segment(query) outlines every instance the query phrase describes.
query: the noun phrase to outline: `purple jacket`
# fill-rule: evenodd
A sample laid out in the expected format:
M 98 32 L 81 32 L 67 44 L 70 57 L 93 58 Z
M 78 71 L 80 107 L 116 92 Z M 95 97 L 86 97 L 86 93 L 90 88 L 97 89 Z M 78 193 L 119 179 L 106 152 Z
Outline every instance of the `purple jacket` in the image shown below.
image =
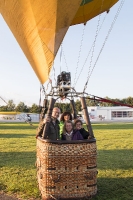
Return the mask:
M 80 132 L 78 130 L 74 130 L 72 134 L 72 140 L 83 140 L 84 139 Z M 64 134 L 62 134 L 62 140 L 66 140 L 66 135 Z

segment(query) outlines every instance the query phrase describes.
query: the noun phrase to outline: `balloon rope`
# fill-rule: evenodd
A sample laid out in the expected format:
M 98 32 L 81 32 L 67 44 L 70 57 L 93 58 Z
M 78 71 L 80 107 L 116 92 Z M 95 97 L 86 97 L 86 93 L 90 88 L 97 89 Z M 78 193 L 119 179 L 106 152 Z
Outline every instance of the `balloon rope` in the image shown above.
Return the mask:
M 99 27 L 100 23 L 101 15 L 103 8 L 104 0 L 102 0 L 100 11 L 100 12 L 97 25 L 96 33 L 95 38 L 93 43 L 91 56 L 89 69 L 88 73 L 88 77 L 89 75 L 90 71 L 93 59 L 94 51 L 95 49 L 95 45 L 97 40 Z M 87 76 L 87 81 L 84 87 L 83 92 L 84 93 L 88 83 L 88 78 Z
M 60 57 L 60 72 L 61 74 L 62 62 L 62 44 L 61 44 Z
M 54 61 L 53 63 L 53 73 L 55 84 L 56 85 L 57 84 L 56 81 L 57 83 L 56 78 L 55 70 Z
M 75 87 L 76 85 L 83 70 L 85 66 L 85 64 L 86 64 L 92 50 L 94 44 L 94 40 L 92 44 L 92 45 L 88 54 L 82 67 L 79 74 L 75 83 Z M 98 31 L 98 36 L 99 34 L 99 33 L 103 25 L 107 15 L 109 11 L 108 11 L 104 17 L 104 18 L 102 22 Z
M 81 52 L 83 44 L 84 36 L 86 25 L 85 17 L 84 10 L 85 0 L 84 0 L 83 7 L 83 14 L 84 22 L 84 26 L 82 34 L 80 47 L 78 56 L 77 65 L 75 72 L 74 82 L 73 87 L 75 87 L 76 82 L 76 78 L 77 72 L 79 65 L 79 61 L 81 56 Z
M 67 71 L 68 73 L 69 71 L 68 66 L 66 61 L 65 54 L 63 48 L 63 44 L 62 47 L 62 52 L 64 59 Z
M 82 67 L 78 76 L 78 77 L 75 82 L 75 87 L 77 83 L 77 81 L 78 81 L 80 76 L 82 72 L 89 57 L 90 53 L 91 53 L 94 46 L 95 46 L 95 42 L 97 41 L 94 40 L 91 47 L 89 52 Z M 97 36 L 95 36 L 95 38 L 99 36 L 98 35 L 102 27 L 104 22 L 107 15 L 108 14 L 106 14 L 101 24 L 99 29 L 98 29 L 100 21 L 101 20 L 98 20 L 97 29 Z
M 125 1 L 126 0 L 122 0 L 116 14 L 111 25 L 111 27 L 110 27 L 106 37 L 103 44 L 98 56 L 90 73 L 90 75 L 88 72 L 88 75 L 86 83 L 84 87 L 84 89 L 83 91 L 84 93 L 87 87 L 88 82 L 96 65 L 101 54 L 107 41 L 110 34 L 117 19 L 122 8 Z
M 40 111 L 41 109 L 41 93 L 43 85 L 42 84 L 42 88 L 40 84 L 40 86 L 40 94 L 39 105 Z M 40 113 L 39 115 L 39 122 L 40 120 Z
M 0 96 L 1 99 L 7 104 L 8 104 L 4 99 Z
M 81 56 L 81 52 L 83 44 L 84 34 L 86 25 L 85 27 L 85 24 L 83 29 L 81 41 L 79 52 L 78 58 L 77 65 L 75 72 L 74 82 L 73 87 L 75 87 L 76 82 L 76 78 L 77 72 L 79 65 L 79 61 Z

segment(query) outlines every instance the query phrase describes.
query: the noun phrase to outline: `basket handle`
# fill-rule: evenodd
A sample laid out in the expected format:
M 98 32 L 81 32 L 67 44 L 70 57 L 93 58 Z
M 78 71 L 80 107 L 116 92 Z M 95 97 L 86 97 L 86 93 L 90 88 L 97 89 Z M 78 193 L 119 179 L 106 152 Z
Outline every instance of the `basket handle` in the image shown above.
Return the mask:
M 61 176 L 62 175 L 58 175 L 57 178 L 53 178 L 52 175 L 50 177 L 53 182 L 55 183 L 60 182 Z
M 95 177 L 94 176 L 98 174 L 98 171 L 94 172 L 92 174 L 88 175 L 87 174 L 85 175 L 84 176 L 86 180 L 91 180 Z
M 93 175 L 84 175 L 85 179 L 88 180 L 92 180 L 93 179 Z

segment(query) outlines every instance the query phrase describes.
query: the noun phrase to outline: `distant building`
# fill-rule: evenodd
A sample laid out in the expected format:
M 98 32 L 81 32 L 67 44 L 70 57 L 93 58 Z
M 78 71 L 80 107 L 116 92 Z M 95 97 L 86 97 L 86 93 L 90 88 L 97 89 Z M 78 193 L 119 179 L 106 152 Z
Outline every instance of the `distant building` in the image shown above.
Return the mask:
M 108 107 L 103 107 L 97 106 L 99 107 L 88 107 L 87 106 L 90 117 L 91 120 L 133 120 L 133 108 L 120 106 Z

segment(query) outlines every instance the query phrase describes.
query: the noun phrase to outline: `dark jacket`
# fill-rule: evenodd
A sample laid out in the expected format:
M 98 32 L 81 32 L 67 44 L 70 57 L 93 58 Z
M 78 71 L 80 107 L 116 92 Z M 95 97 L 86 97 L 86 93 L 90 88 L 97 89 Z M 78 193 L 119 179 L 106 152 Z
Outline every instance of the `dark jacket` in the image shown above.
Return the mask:
M 59 125 L 59 121 L 57 119 L 54 124 L 52 120 L 50 122 L 46 122 L 46 124 L 40 123 L 39 128 L 38 126 L 37 136 L 43 137 L 45 139 L 55 140 L 60 139 L 59 134 L 60 129 Z
M 90 135 L 88 131 L 87 131 L 83 128 L 82 127 L 79 131 L 83 137 L 84 139 L 88 139 L 89 134 Z
M 39 136 L 42 137 L 43 131 L 45 124 L 43 123 L 43 119 L 39 124 L 38 129 L 37 127 L 36 138 Z
M 83 140 L 84 138 L 83 137 L 78 130 L 73 130 L 72 136 L 71 140 Z M 62 140 L 66 140 L 66 134 L 62 134 Z

